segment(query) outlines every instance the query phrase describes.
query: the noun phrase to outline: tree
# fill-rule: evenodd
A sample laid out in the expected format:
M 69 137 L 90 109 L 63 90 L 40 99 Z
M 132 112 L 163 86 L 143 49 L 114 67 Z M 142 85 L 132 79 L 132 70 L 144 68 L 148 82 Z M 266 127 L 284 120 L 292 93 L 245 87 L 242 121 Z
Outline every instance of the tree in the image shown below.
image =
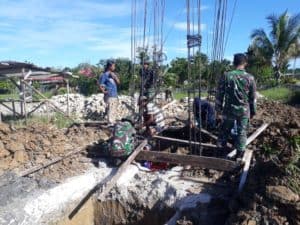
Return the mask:
M 274 72 L 275 78 L 278 82 L 285 68 L 287 68 L 288 62 L 290 59 L 294 58 L 296 54 L 300 55 L 300 51 L 294 50 L 295 48 L 299 49 L 300 33 L 300 13 L 295 15 L 289 15 L 287 11 L 286 11 L 280 15 L 273 14 L 267 17 L 267 20 L 271 27 L 272 28 L 268 36 L 263 29 L 257 29 L 253 31 L 251 35 L 252 41 L 251 48 L 253 48 L 255 54 L 263 60 L 272 63 L 274 67 Z
M 71 71 L 73 72 L 73 73 L 79 76 L 79 78 L 71 78 L 70 81 L 70 85 L 74 87 L 78 87 L 80 93 L 84 94 L 85 95 L 89 95 L 97 93 L 99 89 L 98 86 L 98 80 L 99 76 L 102 72 L 102 68 L 92 65 L 88 63 L 81 63 Z M 90 76 L 88 76 L 80 71 L 87 68 L 91 68 L 92 72 Z
M 230 60 L 224 59 L 220 61 L 213 61 L 208 65 L 207 72 L 207 77 L 209 88 L 215 87 L 221 75 L 228 71 L 232 69 Z
M 256 49 L 250 46 L 248 49 L 248 51 L 246 52 L 248 59 L 247 71 L 252 74 L 253 74 L 258 84 L 272 84 L 272 76 L 273 72 L 272 63 L 264 58 L 265 57 L 258 57 L 257 54 Z
M 169 71 L 171 73 L 173 73 L 177 75 L 177 78 L 178 84 L 183 84 L 186 79 L 187 81 L 188 74 L 187 69 L 188 71 L 188 62 L 186 58 L 177 58 L 173 60 L 172 60 L 170 64 L 171 64 L 171 67 Z
M 175 87 L 177 82 L 177 75 L 175 73 L 171 73 L 167 72 L 164 76 L 163 79 L 163 83 L 165 87 Z
M 126 91 L 130 90 L 129 89 L 130 82 L 134 82 L 132 80 L 132 65 L 131 60 L 130 60 L 126 58 L 117 58 L 116 61 L 116 72 L 119 76 L 120 80 L 121 84 L 120 82 L 119 90 Z

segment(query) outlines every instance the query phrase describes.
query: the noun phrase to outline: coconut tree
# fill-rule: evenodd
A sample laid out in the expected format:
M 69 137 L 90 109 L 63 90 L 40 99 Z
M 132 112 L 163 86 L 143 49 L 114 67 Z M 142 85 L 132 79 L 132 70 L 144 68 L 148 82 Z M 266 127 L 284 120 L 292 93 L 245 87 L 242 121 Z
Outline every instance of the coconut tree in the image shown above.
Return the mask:
M 267 17 L 267 20 L 269 24 L 271 29 L 268 36 L 264 29 L 257 29 L 252 32 L 251 37 L 252 41 L 251 46 L 252 49 L 255 49 L 255 54 L 263 59 L 263 61 L 268 61 L 273 64 L 274 68 L 274 74 L 277 81 L 279 81 L 282 73 L 286 67 L 289 61 L 294 58 L 300 56 L 299 52 L 300 36 L 300 13 L 295 15 L 289 15 L 287 11 L 286 11 L 280 15 L 273 14 Z

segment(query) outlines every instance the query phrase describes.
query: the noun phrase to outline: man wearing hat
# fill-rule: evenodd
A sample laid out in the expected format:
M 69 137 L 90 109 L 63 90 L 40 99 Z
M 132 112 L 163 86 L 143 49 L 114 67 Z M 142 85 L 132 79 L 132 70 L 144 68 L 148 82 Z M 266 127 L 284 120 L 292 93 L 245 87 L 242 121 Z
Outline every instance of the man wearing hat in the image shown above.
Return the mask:
M 109 123 L 114 124 L 116 120 L 116 112 L 118 104 L 118 98 L 117 85 L 121 83 L 117 75 L 114 73 L 115 69 L 115 61 L 111 60 L 108 60 L 106 64 L 104 73 L 100 76 L 99 81 L 99 86 L 100 90 L 104 93 L 104 100 L 106 103 L 106 111 Z

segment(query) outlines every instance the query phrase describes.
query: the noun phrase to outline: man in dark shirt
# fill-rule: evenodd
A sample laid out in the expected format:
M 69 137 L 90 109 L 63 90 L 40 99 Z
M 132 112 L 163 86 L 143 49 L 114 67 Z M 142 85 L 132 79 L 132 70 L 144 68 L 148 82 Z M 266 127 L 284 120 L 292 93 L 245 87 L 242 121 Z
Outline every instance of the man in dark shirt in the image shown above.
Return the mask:
M 143 67 L 140 71 L 141 83 L 141 96 L 145 96 L 149 99 L 151 99 L 153 96 L 155 92 L 155 88 L 157 81 L 157 77 L 154 70 L 150 68 L 150 62 L 148 61 L 144 61 L 143 63 Z
M 199 128 L 207 126 L 208 129 L 214 129 L 215 127 L 215 112 L 213 107 L 208 101 L 204 100 L 202 100 L 198 97 L 197 96 L 194 100 L 193 106 L 193 110 L 196 121 Z

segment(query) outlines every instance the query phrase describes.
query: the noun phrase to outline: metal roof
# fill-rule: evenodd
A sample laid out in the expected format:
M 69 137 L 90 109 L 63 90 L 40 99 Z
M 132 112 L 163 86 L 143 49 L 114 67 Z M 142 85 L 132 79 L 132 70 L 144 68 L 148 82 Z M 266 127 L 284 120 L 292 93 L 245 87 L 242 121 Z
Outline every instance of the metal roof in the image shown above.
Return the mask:
M 50 67 L 45 68 L 39 67 L 33 64 L 24 62 L 8 61 L 0 61 L 0 80 L 2 79 L 17 78 L 23 78 L 25 74 L 28 74 L 31 78 L 36 77 L 40 78 L 41 79 L 46 79 L 55 76 L 60 76 L 64 77 L 72 75 L 72 74 L 68 72 L 58 71 L 54 71 L 49 68 Z M 30 76 L 28 73 L 30 72 Z

